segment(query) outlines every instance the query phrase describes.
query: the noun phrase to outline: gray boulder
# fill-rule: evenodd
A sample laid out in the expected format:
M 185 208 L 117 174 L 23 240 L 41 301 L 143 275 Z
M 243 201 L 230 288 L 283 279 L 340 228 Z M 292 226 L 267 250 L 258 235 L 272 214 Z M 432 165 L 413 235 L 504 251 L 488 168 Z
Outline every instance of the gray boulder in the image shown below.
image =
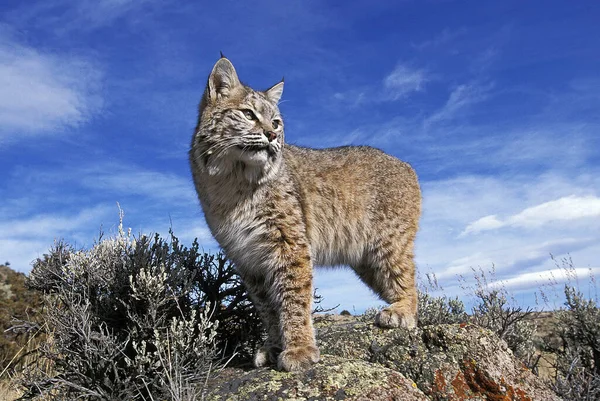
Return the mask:
M 316 319 L 317 336 L 322 355 L 322 361 L 305 371 L 294 373 L 279 372 L 269 368 L 249 370 L 227 368 L 209 382 L 205 400 L 370 400 L 540 400 L 549 401 L 560 400 L 540 378 L 536 376 L 512 355 L 506 344 L 490 331 L 468 324 L 431 326 L 409 330 L 405 329 L 380 329 L 365 319 L 351 317 L 321 316 Z

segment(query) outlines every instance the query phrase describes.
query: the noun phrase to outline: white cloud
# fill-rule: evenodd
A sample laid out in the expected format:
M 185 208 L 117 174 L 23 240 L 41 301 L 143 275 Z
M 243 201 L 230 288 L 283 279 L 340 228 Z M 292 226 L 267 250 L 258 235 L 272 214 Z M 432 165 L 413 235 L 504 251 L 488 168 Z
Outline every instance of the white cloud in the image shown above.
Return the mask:
M 75 215 L 45 214 L 40 214 L 23 219 L 17 220 L 9 220 L 5 218 L 0 225 L 0 238 L 23 238 L 50 237 L 58 235 L 63 235 L 64 233 L 78 229 L 98 220 L 103 216 L 107 215 L 109 211 L 115 211 L 111 208 L 101 205 L 91 208 L 87 208 L 80 211 Z
M 591 275 L 596 276 L 600 275 L 600 267 L 575 267 L 570 270 L 568 270 L 561 268 L 519 274 L 506 280 L 500 280 L 497 285 L 503 285 L 507 288 L 514 289 L 524 288 L 532 286 L 538 286 L 549 283 L 553 284 L 572 283 L 574 278 L 584 280 Z
M 181 204 L 198 204 L 197 198 L 191 178 L 187 178 L 174 174 L 115 165 L 106 165 L 104 168 L 85 171 L 81 183 L 87 187 L 104 190 L 109 190 L 122 195 L 133 196 L 140 195 L 145 197 L 163 200 Z
M 165 205 L 199 205 L 191 176 L 187 176 L 161 171 L 142 168 L 134 164 L 115 162 L 104 162 L 100 161 L 76 168 L 69 166 L 68 170 L 60 169 L 46 171 L 35 169 L 20 169 L 14 178 L 28 183 L 46 194 L 54 193 L 59 186 L 81 187 L 87 191 L 90 196 L 101 196 L 115 202 L 130 199 L 156 206 Z
M 600 198 L 593 196 L 580 197 L 574 196 L 569 196 L 535 206 L 524 210 L 518 214 L 509 218 L 508 225 L 523 227 L 537 227 L 553 221 L 565 221 L 600 216 Z
M 526 209 L 501 221 L 494 215 L 485 216 L 468 225 L 460 235 L 463 236 L 468 234 L 508 227 L 534 228 L 542 226 L 546 224 L 559 221 L 562 222 L 588 218 L 595 218 L 600 217 L 600 198 L 593 196 L 567 196 L 559 199 L 543 203 Z
M 26 271 L 33 260 L 47 252 L 55 240 L 64 238 L 81 239 L 88 243 L 92 241 L 99 231 L 102 221 L 110 215 L 115 215 L 116 207 L 109 207 L 102 204 L 94 207 L 82 209 L 77 214 L 59 213 L 48 213 L 36 214 L 21 218 L 11 218 L 7 215 L 2 216 L 2 223 L 0 223 L 0 262 L 9 261 L 14 269 L 21 271 Z
M 75 9 L 78 16 L 84 21 L 88 22 L 87 28 L 93 27 L 93 28 L 108 24 L 121 17 L 140 8 L 147 3 L 151 2 L 151 0 L 81 0 L 75 3 Z
M 384 79 L 384 87 L 387 93 L 388 98 L 395 100 L 402 98 L 413 92 L 422 91 L 425 84 L 428 80 L 426 73 L 423 69 L 415 69 L 399 63 L 394 70 Z
M 111 235 L 116 232 L 118 221 L 118 209 L 115 203 L 110 202 L 88 208 L 78 209 L 71 207 L 72 212 L 48 213 L 30 213 L 23 217 L 11 217 L 10 210 L 0 210 L 0 264 L 8 260 L 14 269 L 25 272 L 29 270 L 31 262 L 48 251 L 56 240 L 64 240 L 77 248 L 91 246 L 101 232 Z M 131 228 L 134 235 L 153 235 L 158 232 L 163 238 L 168 238 L 168 233 L 171 228 L 174 234 L 188 246 L 197 238 L 202 250 L 216 252 L 219 248 L 204 221 L 199 205 L 182 210 L 181 205 L 175 208 L 175 217 L 168 211 L 150 212 L 140 204 L 148 203 L 148 198 L 144 197 L 137 203 L 127 201 L 128 206 L 121 205 L 124 215 L 123 225 Z
M 17 271 L 27 273 L 30 269 L 33 261 L 48 251 L 53 243 L 42 240 L 31 240 L 0 238 L 0 263 L 10 262 L 11 268 Z
M 567 285 L 577 290 L 582 292 L 585 297 L 591 299 L 598 299 L 598 289 L 595 281 L 600 275 L 600 267 L 578 267 L 574 265 L 566 266 L 562 266 L 521 273 L 507 279 L 499 280 L 488 285 L 491 288 L 504 288 L 517 297 L 520 294 L 529 294 L 535 292 L 537 306 L 546 309 L 556 309 L 564 306 L 564 286 Z
M 20 138 L 24 135 L 55 135 L 70 127 L 75 127 L 84 123 L 92 117 L 101 106 L 98 88 L 100 74 L 96 68 L 88 62 L 69 56 L 61 57 L 21 45 L 5 37 L 0 37 L 0 144 Z
M 0 259 L 9 260 L 15 269 L 27 270 L 31 261 L 48 250 L 55 239 L 63 238 L 68 242 L 77 246 L 89 246 L 101 230 L 113 232 L 118 222 L 117 201 L 125 213 L 124 226 L 132 228 L 133 234 L 149 234 L 158 233 L 165 238 L 172 227 L 176 236 L 189 245 L 195 237 L 206 250 L 214 250 L 218 248 L 204 221 L 191 178 L 171 173 L 149 170 L 131 164 L 100 162 L 84 166 L 53 170 L 22 169 L 13 173 L 14 186 L 8 188 L 11 197 L 6 198 L 0 207 Z M 85 207 L 91 203 L 99 205 L 95 207 Z
M 369 97 L 366 93 L 366 89 L 361 90 L 351 90 L 344 92 L 337 92 L 333 94 L 333 98 L 335 101 L 349 105 L 351 107 L 356 107 L 368 101 L 368 97 Z
M 75 31 L 89 31 L 101 28 L 112 24 L 120 18 L 129 17 L 127 22 L 131 24 L 138 22 L 143 8 L 155 0 L 80 0 L 76 2 L 68 0 L 48 0 L 41 2 L 35 2 L 13 10 L 10 14 L 10 20 L 21 26 L 35 23 L 36 27 L 45 29 L 57 36 L 71 34 Z
M 570 237 L 547 239 L 537 237 L 530 240 L 524 240 L 520 237 L 504 237 L 498 236 L 493 240 L 498 241 L 490 246 L 477 242 L 465 247 L 458 245 L 459 250 L 468 254 L 447 262 L 445 267 L 436 273 L 438 279 L 448 280 L 461 276 L 468 278 L 472 275 L 472 270 L 481 268 L 486 270 L 494 266 L 499 276 L 511 276 L 517 272 L 550 263 L 552 254 L 564 254 L 568 252 L 574 252 L 596 245 L 597 238 L 593 237 L 574 238 Z
M 428 127 L 436 123 L 453 120 L 469 109 L 473 105 L 481 102 L 485 100 L 490 96 L 490 92 L 494 86 L 491 82 L 486 84 L 470 83 L 457 86 L 450 94 L 447 101 L 440 109 L 424 120 L 424 127 Z
M 184 222 L 173 222 L 173 232 L 179 239 L 190 243 L 195 239 L 197 239 L 199 244 L 206 249 L 218 249 L 219 247 L 212 235 L 209 229 L 204 222 L 197 219 L 188 219 Z
M 482 218 L 470 224 L 469 225 L 461 235 L 473 232 L 478 232 L 482 231 L 491 230 L 502 227 L 504 223 L 497 219 L 496 215 L 491 215 Z
M 498 280 L 509 280 L 523 274 L 554 269 L 556 266 L 550 255 L 561 258 L 569 254 L 578 267 L 598 266 L 597 256 L 600 251 L 600 225 L 597 218 L 578 218 L 593 212 L 599 194 L 594 192 L 600 185 L 597 171 L 589 168 L 577 174 L 570 171 L 552 171 L 537 176 L 530 174 L 505 177 L 465 176 L 439 181 L 422 181 L 424 205 L 422 218 L 415 251 L 417 264 L 421 271 L 435 273 L 447 295 L 466 296 L 464 286 L 474 285 L 472 268 L 488 270 L 494 265 Z M 537 283 L 531 282 L 518 287 L 523 304 L 535 305 L 533 293 L 538 290 Z M 550 224 L 554 215 L 565 208 L 570 210 L 564 216 L 573 220 L 559 220 L 557 224 Z M 510 230 L 498 229 L 510 220 L 513 225 Z M 467 235 L 458 235 L 470 225 L 471 232 Z M 462 275 L 466 281 L 462 283 L 458 281 L 457 275 Z M 537 226 L 544 229 L 531 229 Z M 540 209 L 535 206 L 546 205 Z
M 337 102 L 353 107 L 357 107 L 362 104 L 372 102 L 381 102 L 394 101 L 408 97 L 411 93 L 423 91 L 425 84 L 432 78 L 422 69 L 412 68 L 403 64 L 398 64 L 393 71 L 384 78 L 381 86 L 377 85 L 363 86 L 341 92 L 336 92 L 327 99 L 332 99 Z

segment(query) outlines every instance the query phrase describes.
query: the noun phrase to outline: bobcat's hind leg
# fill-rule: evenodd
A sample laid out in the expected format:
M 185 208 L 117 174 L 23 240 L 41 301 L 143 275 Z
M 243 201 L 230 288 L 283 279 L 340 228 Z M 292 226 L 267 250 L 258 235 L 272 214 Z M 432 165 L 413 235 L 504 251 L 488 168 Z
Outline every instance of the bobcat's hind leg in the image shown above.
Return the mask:
M 417 326 L 417 300 L 416 289 L 413 295 L 409 295 L 402 301 L 393 302 L 391 305 L 381 310 L 375 317 L 375 324 L 383 328 L 394 328 L 398 327 L 413 328 Z
M 377 325 L 384 328 L 394 328 L 399 327 L 414 328 L 417 323 L 417 295 L 415 279 L 415 267 L 413 257 L 413 236 L 405 235 L 404 240 L 394 244 L 393 237 L 379 242 L 378 246 L 366 257 L 363 264 L 353 267 L 360 279 L 390 305 L 379 312 L 374 320 Z

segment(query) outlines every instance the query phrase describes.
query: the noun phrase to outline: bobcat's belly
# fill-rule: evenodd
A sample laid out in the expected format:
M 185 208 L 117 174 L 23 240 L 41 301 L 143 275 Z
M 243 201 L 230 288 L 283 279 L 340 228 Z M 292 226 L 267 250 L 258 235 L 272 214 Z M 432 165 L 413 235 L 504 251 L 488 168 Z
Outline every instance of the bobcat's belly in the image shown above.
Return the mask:
M 311 248 L 313 264 L 322 266 L 355 265 L 359 264 L 363 258 L 366 247 L 366 239 L 363 237 L 365 232 L 364 227 L 356 222 L 346 221 L 332 222 L 335 224 L 326 224 L 322 221 L 318 224 L 311 225 L 308 234 Z

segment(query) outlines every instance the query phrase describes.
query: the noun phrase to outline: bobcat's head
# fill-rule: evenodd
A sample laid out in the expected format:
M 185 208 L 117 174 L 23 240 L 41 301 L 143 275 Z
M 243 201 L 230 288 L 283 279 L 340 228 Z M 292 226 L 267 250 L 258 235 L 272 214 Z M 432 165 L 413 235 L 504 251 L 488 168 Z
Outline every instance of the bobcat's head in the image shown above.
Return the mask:
M 276 172 L 281 162 L 284 139 L 283 121 L 277 104 L 283 92 L 283 81 L 264 91 L 256 91 L 240 82 L 232 63 L 222 56 L 214 66 L 209 78 L 200 106 L 199 119 L 191 150 L 192 163 L 203 166 L 209 175 L 214 176 L 232 174 L 240 174 L 251 182 L 261 182 Z

